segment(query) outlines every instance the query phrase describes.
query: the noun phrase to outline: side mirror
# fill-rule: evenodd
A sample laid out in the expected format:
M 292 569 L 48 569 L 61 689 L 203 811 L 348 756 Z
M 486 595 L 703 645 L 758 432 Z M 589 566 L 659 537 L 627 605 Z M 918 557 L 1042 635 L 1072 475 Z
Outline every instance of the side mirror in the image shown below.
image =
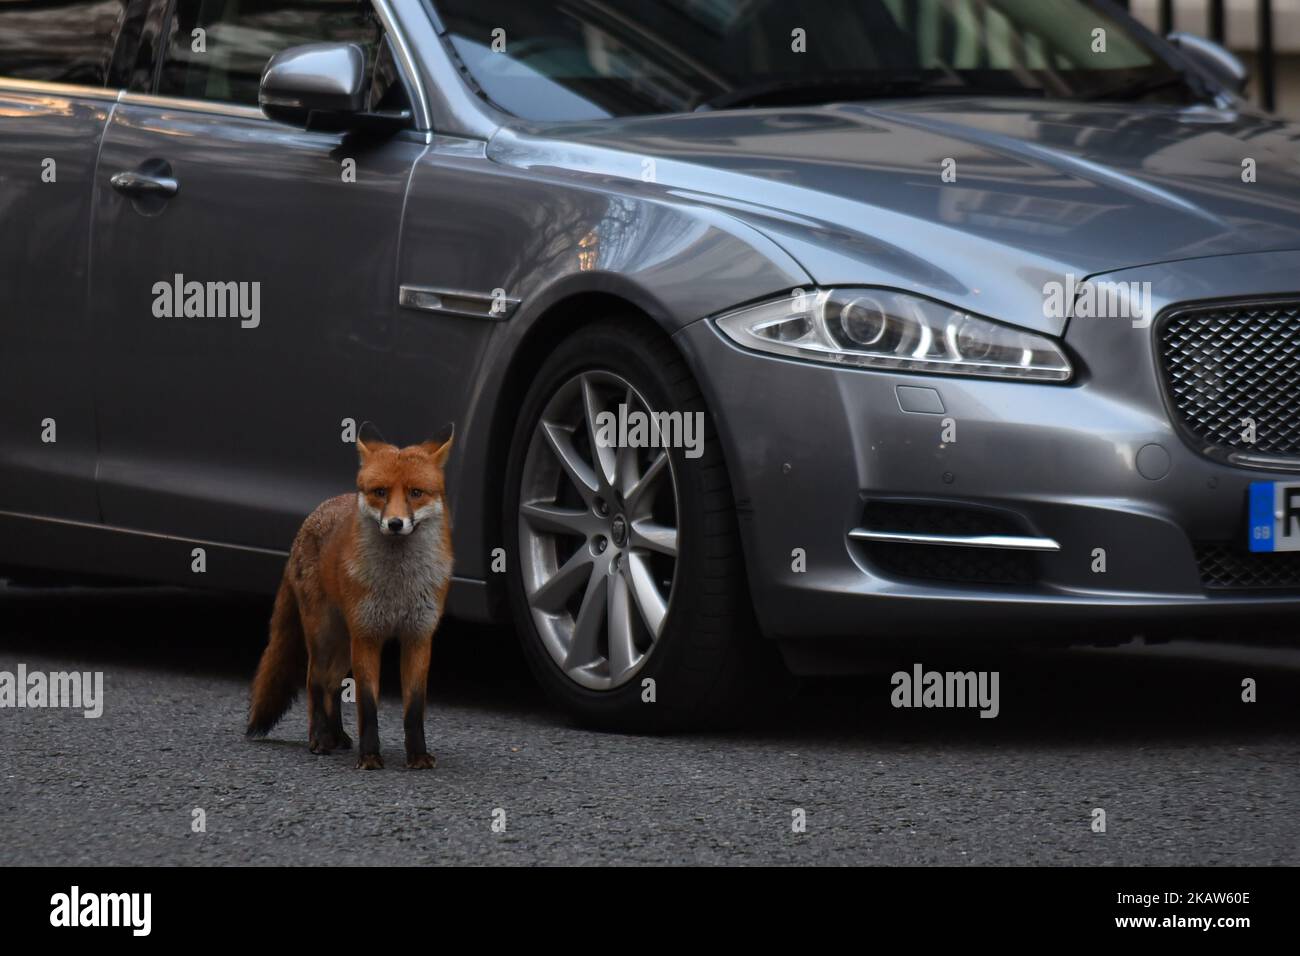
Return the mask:
M 259 92 L 259 105 L 267 118 L 301 128 L 346 130 L 352 125 L 351 118 L 363 113 L 367 106 L 368 86 L 364 53 L 359 45 L 348 43 L 319 43 L 293 47 L 279 52 L 271 58 L 262 74 Z
M 1243 95 L 1250 80 L 1250 72 L 1243 62 L 1225 47 L 1209 39 L 1185 32 L 1170 33 L 1167 39 L 1197 67 L 1223 86 L 1229 92 L 1236 95 Z

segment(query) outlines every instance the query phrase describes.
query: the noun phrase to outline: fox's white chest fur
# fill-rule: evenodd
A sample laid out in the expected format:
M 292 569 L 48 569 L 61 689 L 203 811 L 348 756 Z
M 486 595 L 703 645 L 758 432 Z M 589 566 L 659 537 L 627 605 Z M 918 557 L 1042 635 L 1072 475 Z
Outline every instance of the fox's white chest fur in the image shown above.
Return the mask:
M 349 563 L 348 572 L 368 591 L 357 609 L 362 625 L 373 634 L 385 637 L 400 635 L 425 635 L 433 631 L 443 613 L 438 598 L 452 573 L 452 560 L 443 547 L 443 526 L 446 516 L 440 501 L 438 511 L 420 521 L 409 535 L 382 535 L 375 522 L 362 515 L 360 526 L 360 546 L 355 560 Z

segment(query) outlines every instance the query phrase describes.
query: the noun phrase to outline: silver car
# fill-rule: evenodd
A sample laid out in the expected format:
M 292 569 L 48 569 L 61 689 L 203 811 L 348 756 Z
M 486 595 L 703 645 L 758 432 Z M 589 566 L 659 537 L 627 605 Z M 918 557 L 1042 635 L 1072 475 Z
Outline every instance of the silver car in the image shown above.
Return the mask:
M 458 446 L 449 471 L 457 562 L 450 612 L 465 619 L 513 621 L 538 681 L 573 714 L 612 727 L 677 727 L 722 712 L 773 668 L 809 675 L 853 669 L 879 647 L 928 638 L 1106 642 L 1200 632 L 1243 639 L 1294 630 L 1300 593 L 1300 129 L 1246 107 L 1243 68 L 1224 50 L 1190 36 L 1159 39 L 1105 0 L 565 0 L 264 0 L 71 0 L 0 6 L 0 560 L 18 578 L 42 569 L 271 592 L 301 518 L 353 482 L 355 429 L 369 419 L 392 441 L 416 441 L 455 421 Z

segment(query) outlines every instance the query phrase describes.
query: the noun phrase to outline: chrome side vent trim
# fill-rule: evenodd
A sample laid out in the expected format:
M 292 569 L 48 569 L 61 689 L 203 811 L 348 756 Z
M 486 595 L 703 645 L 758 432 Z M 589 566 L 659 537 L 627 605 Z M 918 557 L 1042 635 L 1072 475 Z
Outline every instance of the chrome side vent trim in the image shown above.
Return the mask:
M 859 528 L 849 531 L 850 539 L 881 543 L 993 549 L 1000 550 L 1042 552 L 1058 552 L 1062 549 L 1058 542 L 1050 538 L 1003 535 L 957 535 L 887 532 Z
M 502 295 L 485 294 L 473 292 L 402 285 L 399 294 L 399 305 L 404 308 L 452 316 L 482 319 L 492 321 L 501 321 L 510 318 L 520 305 L 520 300 Z

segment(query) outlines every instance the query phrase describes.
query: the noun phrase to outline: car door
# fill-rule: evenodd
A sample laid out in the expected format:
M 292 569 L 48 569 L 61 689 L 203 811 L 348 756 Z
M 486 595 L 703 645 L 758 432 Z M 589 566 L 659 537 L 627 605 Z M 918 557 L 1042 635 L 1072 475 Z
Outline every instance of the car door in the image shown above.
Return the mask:
M 112 53 L 126 19 L 127 1 L 59 0 L 40 4 L 0 3 L 0 512 L 90 522 L 99 521 L 94 477 L 96 446 L 88 308 L 89 230 L 95 159 L 117 90 L 106 86 Z
M 100 447 L 99 492 L 106 523 L 143 530 L 264 548 L 286 549 L 304 515 L 323 499 L 351 487 L 356 460 L 343 423 L 380 417 L 397 298 L 395 271 L 403 202 L 411 168 L 425 148 L 425 135 L 414 130 L 380 139 L 300 130 L 268 121 L 256 107 L 259 78 L 270 55 L 308 42 L 343 41 L 361 44 L 376 77 L 372 97 L 388 108 L 409 94 L 371 4 L 333 0 L 175 0 L 158 41 L 158 62 L 146 90 L 125 93 L 107 126 L 96 175 L 92 229 L 91 274 Z

